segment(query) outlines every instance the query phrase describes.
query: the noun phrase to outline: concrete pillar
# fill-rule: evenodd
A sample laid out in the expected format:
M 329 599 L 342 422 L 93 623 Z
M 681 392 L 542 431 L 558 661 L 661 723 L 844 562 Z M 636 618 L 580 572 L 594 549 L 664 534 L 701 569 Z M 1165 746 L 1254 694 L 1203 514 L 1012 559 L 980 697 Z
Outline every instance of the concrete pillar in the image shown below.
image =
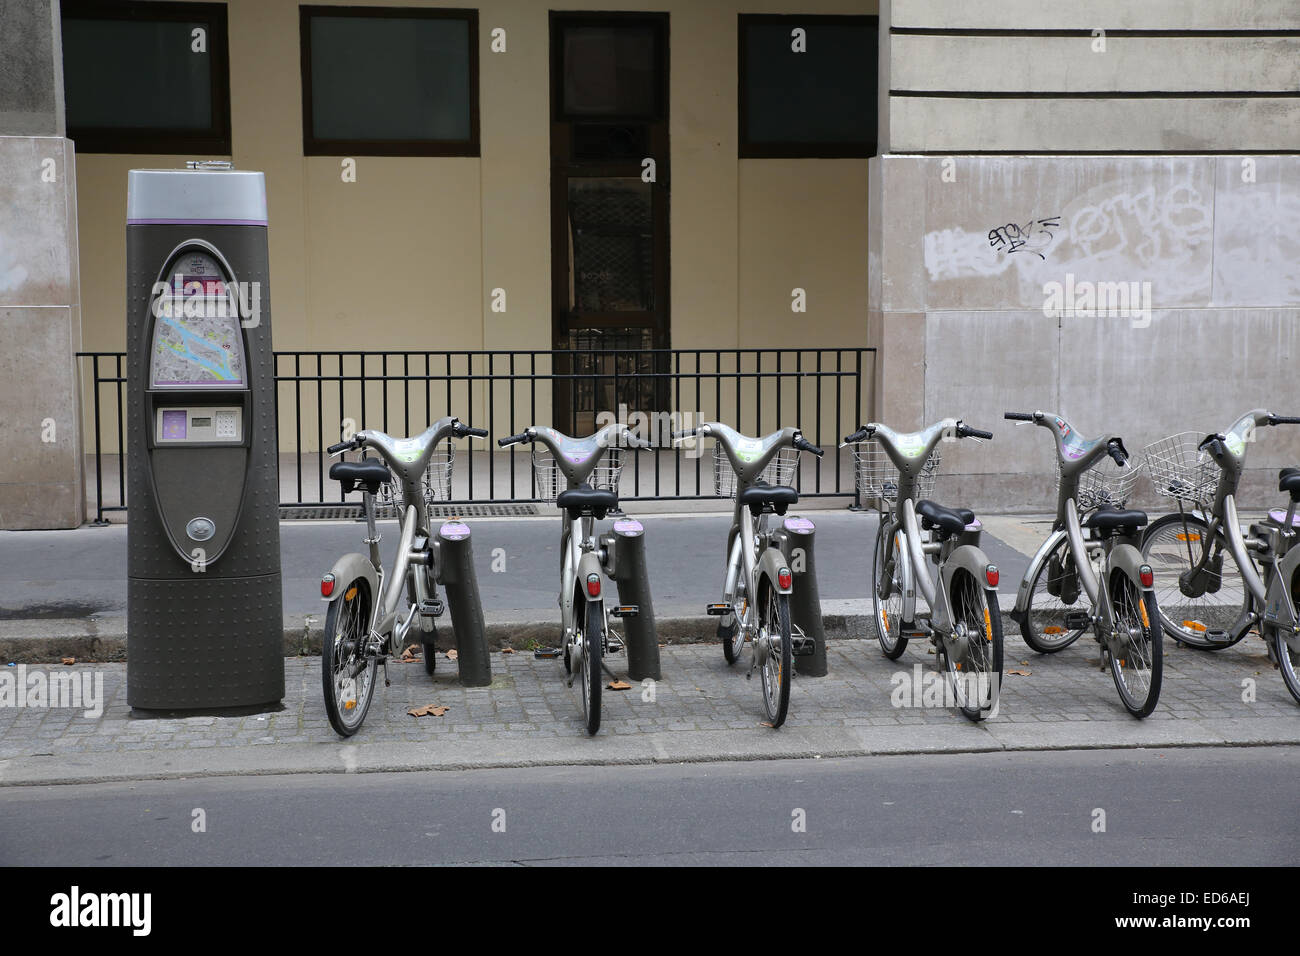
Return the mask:
M 75 355 L 81 344 L 81 330 L 74 149 L 65 135 L 59 4 L 56 0 L 32 0 L 6 6 L 0 37 L 0 343 L 0 433 L 7 437 L 8 453 L 0 457 L 0 529 L 66 528 L 79 526 L 85 517 L 79 381 Z

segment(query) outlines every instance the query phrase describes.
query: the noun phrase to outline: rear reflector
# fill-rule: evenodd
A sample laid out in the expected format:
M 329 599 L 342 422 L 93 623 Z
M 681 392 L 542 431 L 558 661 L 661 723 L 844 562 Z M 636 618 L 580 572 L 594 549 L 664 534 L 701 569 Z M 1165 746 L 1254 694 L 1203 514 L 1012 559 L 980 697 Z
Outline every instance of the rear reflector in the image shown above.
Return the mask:
M 1139 570 L 1139 574 L 1141 585 L 1146 588 L 1153 587 L 1153 574 L 1152 570 L 1148 565 L 1142 565 Z
M 322 577 L 320 586 L 321 596 L 327 598 L 331 597 L 333 593 L 335 585 L 335 577 L 332 573 L 328 573 Z
M 989 587 L 994 588 L 998 586 L 1000 576 L 998 568 L 994 565 L 989 565 L 986 569 L 986 579 Z
M 593 573 L 588 575 L 587 580 L 587 588 L 588 594 L 592 597 L 599 597 L 601 593 L 601 580 L 599 574 Z
M 792 586 L 792 575 L 790 569 L 781 567 L 778 571 L 778 584 L 781 589 L 790 589 Z

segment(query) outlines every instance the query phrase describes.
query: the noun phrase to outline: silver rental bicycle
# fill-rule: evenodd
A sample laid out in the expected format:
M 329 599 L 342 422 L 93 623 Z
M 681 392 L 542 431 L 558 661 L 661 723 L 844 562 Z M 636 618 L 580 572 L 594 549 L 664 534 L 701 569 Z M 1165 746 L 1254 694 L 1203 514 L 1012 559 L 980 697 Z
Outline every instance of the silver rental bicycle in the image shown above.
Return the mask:
M 343 555 L 321 579 L 321 596 L 328 603 L 322 642 L 322 680 L 327 714 L 333 729 L 344 738 L 360 729 L 372 701 L 378 665 L 387 665 L 388 657 L 400 654 L 408 634 L 417 627 L 424 647 L 425 672 L 432 674 L 437 660 L 433 641 L 434 621 L 445 609 L 436 592 L 438 573 L 436 548 L 432 547 L 428 499 L 448 496 L 455 446 L 438 449 L 444 440 L 488 435 L 447 416 L 416 437 L 398 439 L 376 430 L 362 430 L 352 439 L 328 447 L 331 457 L 353 450 L 373 449 L 380 457 L 333 463 L 329 473 L 346 494 L 361 488 L 366 522 L 368 552 Z M 392 571 L 383 568 L 376 525 L 376 500 L 382 490 L 389 493 L 401 513 L 399 542 Z M 390 489 L 396 475 L 397 489 Z
M 791 484 L 802 450 L 821 456 L 824 452 L 806 440 L 797 428 L 787 427 L 760 438 L 748 437 L 717 421 L 673 434 L 674 442 L 701 437 L 714 437 L 715 493 L 736 499 L 727 548 L 728 560 L 721 602 L 707 606 L 708 614 L 722 618 L 717 629 L 728 665 L 737 662 L 746 643 L 752 645 L 751 664 L 747 679 L 759 672 L 766 720 L 774 728 L 779 728 L 787 718 L 794 656 L 812 655 L 815 650 L 812 640 L 791 624 L 789 602 L 793 589 L 793 575 L 767 524 L 769 514 L 783 515 L 799 498 Z
M 1213 650 L 1230 647 L 1254 631 L 1265 641 L 1270 661 L 1279 669 L 1292 696 L 1300 703 L 1300 570 L 1300 548 L 1296 547 L 1300 518 L 1296 513 L 1300 492 L 1300 469 L 1286 468 L 1279 473 L 1279 492 L 1290 495 L 1287 509 L 1274 509 L 1243 533 L 1235 497 L 1244 468 L 1247 450 L 1261 427 L 1300 423 L 1300 417 L 1280 416 L 1257 408 L 1239 417 L 1226 432 L 1203 436 L 1185 431 L 1146 447 L 1147 466 L 1157 493 L 1176 499 L 1179 511 L 1160 517 L 1148 527 L 1141 549 L 1154 571 L 1162 625 L 1174 640 L 1190 647 Z
M 996 707 L 1003 665 L 1003 631 L 997 595 L 999 571 L 979 547 L 981 526 L 970 509 L 950 508 L 915 496 L 932 493 L 938 462 L 937 445 L 946 437 L 991 440 L 992 433 L 969 427 L 959 420 L 947 419 L 916 433 L 899 433 L 880 423 L 868 423 L 843 441 L 854 446 L 857 483 L 861 496 L 878 500 L 880 517 L 874 548 L 872 592 L 877 638 L 887 658 L 897 660 L 913 637 L 928 637 L 943 660 L 955 703 L 967 718 L 978 721 L 991 715 Z M 930 610 L 918 609 L 918 590 Z
M 1154 710 L 1160 693 L 1163 667 L 1162 644 L 1152 570 L 1137 548 L 1148 519 L 1144 512 L 1124 508 L 1139 476 L 1120 437 L 1111 434 L 1088 440 L 1059 415 L 1037 411 L 1030 413 L 1006 412 L 1005 419 L 1045 427 L 1055 438 L 1058 463 L 1057 513 L 1050 534 L 1034 555 L 1020 583 L 1016 604 L 1010 616 L 1019 623 L 1025 644 L 1041 654 L 1065 649 L 1090 627 L 1101 647 L 1102 669 L 1109 667 L 1122 704 L 1135 717 L 1144 718 Z M 1115 467 L 1105 469 L 1107 455 Z
M 637 437 L 626 425 L 613 423 L 585 438 L 573 438 L 545 426 L 534 426 L 518 434 L 497 440 L 500 448 L 523 443 L 532 443 L 534 479 L 538 498 L 555 501 L 562 516 L 561 548 L 562 560 L 559 598 L 563 636 L 562 652 L 569 685 L 579 682 L 586 732 L 596 734 L 601 720 L 602 661 L 606 655 L 623 650 L 622 635 L 611 632 L 608 618 L 636 617 L 639 607 L 619 604 L 606 613 L 603 579 L 608 573 L 609 554 L 596 540 L 594 523 L 619 510 L 618 489 L 625 447 L 649 448 L 651 444 Z

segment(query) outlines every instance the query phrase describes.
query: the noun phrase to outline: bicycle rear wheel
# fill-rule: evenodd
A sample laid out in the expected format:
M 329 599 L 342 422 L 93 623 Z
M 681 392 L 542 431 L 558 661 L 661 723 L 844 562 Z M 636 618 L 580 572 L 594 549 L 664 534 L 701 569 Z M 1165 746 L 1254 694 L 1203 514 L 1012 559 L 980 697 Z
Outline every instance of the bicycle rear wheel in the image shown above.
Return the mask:
M 1111 673 L 1122 703 L 1133 716 L 1143 719 L 1154 710 L 1160 693 L 1163 667 L 1162 642 L 1157 601 L 1153 594 L 1144 595 L 1134 581 L 1122 571 L 1116 570 L 1113 574 L 1110 588 L 1111 606 L 1115 626 L 1123 645 L 1119 653 L 1108 652 Z
M 1162 626 L 1177 642 L 1199 649 L 1222 649 L 1237 643 L 1249 632 L 1248 618 L 1250 595 L 1221 529 L 1210 541 L 1207 522 L 1197 515 L 1172 513 L 1161 517 L 1150 525 L 1144 535 L 1141 549 L 1145 562 L 1151 566 L 1155 577 L 1155 595 Z M 1193 567 L 1200 563 L 1208 548 L 1204 572 L 1194 578 L 1188 577 Z
M 340 736 L 349 737 L 359 729 L 368 711 L 374 691 L 378 655 L 368 653 L 371 601 L 368 582 L 363 578 L 357 578 L 347 584 L 340 598 L 329 604 L 322 636 L 322 682 L 327 715 L 332 727 Z
M 603 647 L 605 616 L 602 601 L 585 601 L 584 627 L 578 636 L 578 649 L 576 665 L 579 670 L 578 679 L 580 684 L 585 727 L 589 736 L 598 733 L 601 720 L 601 703 L 602 681 L 601 654 Z
M 1084 629 L 1071 630 L 1065 626 L 1065 613 L 1076 606 L 1080 597 L 1084 597 L 1067 538 L 1063 537 L 1036 573 L 1031 587 L 1029 603 L 1020 624 L 1022 638 L 1031 649 L 1041 654 L 1054 653 L 1071 645 L 1084 633 Z
M 892 660 L 898 659 L 907 647 L 908 639 L 902 636 L 903 599 L 902 558 L 900 543 L 901 532 L 886 533 L 889 524 L 888 515 L 882 515 L 876 535 L 872 573 L 872 595 L 877 637 L 885 656 Z
M 759 640 L 767 640 L 767 655 L 760 672 L 766 717 L 773 728 L 781 727 L 787 717 L 792 671 L 792 641 L 788 596 L 777 592 L 774 588 L 768 586 L 759 621 Z
M 966 656 L 964 661 L 956 661 L 950 653 L 945 653 L 945 663 L 959 709 L 969 720 L 978 721 L 989 716 L 995 707 L 1000 690 L 1003 662 L 1003 631 L 999 605 L 996 599 L 989 600 L 987 592 L 968 571 L 961 569 L 954 574 L 951 595 L 955 627 L 967 636 Z

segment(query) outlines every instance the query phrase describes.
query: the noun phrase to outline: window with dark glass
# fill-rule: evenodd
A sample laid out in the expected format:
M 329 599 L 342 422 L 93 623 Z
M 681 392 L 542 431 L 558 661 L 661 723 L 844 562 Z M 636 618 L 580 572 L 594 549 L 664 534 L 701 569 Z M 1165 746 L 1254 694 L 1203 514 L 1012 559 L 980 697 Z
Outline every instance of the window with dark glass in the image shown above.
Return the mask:
M 169 153 L 229 155 L 231 151 L 226 5 L 217 3 L 114 2 L 81 0 L 63 0 L 61 21 L 67 133 L 82 153 Z
M 739 128 L 741 157 L 803 157 L 870 156 L 875 154 L 877 131 L 877 16 L 740 15 L 739 22 Z
M 300 8 L 305 154 L 310 155 L 478 155 L 477 11 L 455 9 L 304 6 Z

